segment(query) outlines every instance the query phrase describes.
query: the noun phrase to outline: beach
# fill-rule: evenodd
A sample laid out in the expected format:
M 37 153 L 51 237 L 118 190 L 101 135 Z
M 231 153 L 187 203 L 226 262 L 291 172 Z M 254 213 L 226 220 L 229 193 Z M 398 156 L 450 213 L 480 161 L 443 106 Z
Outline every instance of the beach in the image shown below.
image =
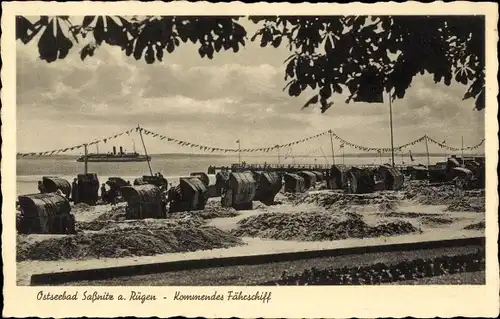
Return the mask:
M 78 173 L 83 173 L 84 164 L 76 161 L 78 156 L 49 156 L 51 157 L 17 158 L 17 195 L 29 194 L 38 192 L 36 183 L 41 180 L 43 176 L 57 176 L 72 181 Z M 238 156 L 201 154 L 169 154 L 167 155 L 152 155 L 151 165 L 153 173 L 160 172 L 166 177 L 168 181 L 176 184 L 179 176 L 187 176 L 193 172 L 207 172 L 208 166 L 229 166 L 238 162 Z M 88 169 L 90 173 L 96 173 L 103 184 L 110 177 L 120 177 L 126 180 L 131 181 L 143 175 L 150 175 L 149 169 L 146 162 L 139 162 L 135 163 L 88 163 Z M 345 157 L 345 163 L 351 165 L 380 164 L 390 162 L 390 157 L 385 156 L 381 158 L 375 157 Z M 331 164 L 331 158 L 318 158 L 315 162 L 314 158 L 298 157 L 294 159 L 282 159 L 281 164 L 285 165 L 298 164 Z M 276 157 L 243 156 L 241 160 L 253 164 L 276 163 Z M 412 165 L 428 163 L 426 157 L 415 157 Z M 431 164 L 445 159 L 441 156 L 434 156 L 430 158 Z M 342 163 L 342 157 L 336 156 L 336 164 Z M 395 158 L 396 164 L 401 164 L 401 158 Z
M 484 236 L 485 190 L 458 190 L 453 186 L 428 186 L 424 181 L 407 181 L 401 191 L 380 191 L 368 194 L 345 194 L 339 191 L 324 189 L 321 183 L 304 193 L 294 194 L 279 192 L 273 204 L 268 206 L 255 201 L 252 209 L 236 211 L 232 208 L 221 207 L 220 197 L 210 198 L 204 210 L 168 214 L 166 219 L 125 220 L 125 202 L 115 206 L 106 205 L 90 206 L 81 203 L 71 207 L 76 220 L 77 235 L 17 235 L 17 281 L 19 285 L 29 285 L 32 274 L 146 263 L 289 252 L 435 240 L 442 240 Z M 279 271 L 268 271 L 264 281 L 278 280 L 283 269 L 278 267 Z M 112 280 L 113 284 L 121 284 L 120 280 L 141 284 L 140 279 L 123 277 Z M 305 262 L 300 267 L 290 266 L 291 271 L 299 273 L 307 267 Z M 481 246 L 451 255 L 481 251 Z M 419 258 L 419 252 L 414 252 L 404 258 Z M 247 282 L 241 279 L 223 282 L 229 284 Z M 91 285 L 110 284 L 105 281 L 95 281 Z M 448 251 L 433 254 L 448 256 Z M 357 265 L 354 260 L 349 266 Z

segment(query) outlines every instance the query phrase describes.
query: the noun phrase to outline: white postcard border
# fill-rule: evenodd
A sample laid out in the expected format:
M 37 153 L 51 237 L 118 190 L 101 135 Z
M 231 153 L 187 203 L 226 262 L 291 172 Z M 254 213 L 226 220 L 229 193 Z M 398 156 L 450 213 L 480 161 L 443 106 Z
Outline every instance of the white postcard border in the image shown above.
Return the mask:
M 2 3 L 2 25 L 1 54 L 3 62 L 1 73 L 3 88 L 1 93 L 2 105 L 2 192 L 3 196 L 2 211 L 2 250 L 4 266 L 4 316 L 72 317 L 153 316 L 167 317 L 176 315 L 214 317 L 265 317 L 269 318 L 286 317 L 402 317 L 406 316 L 423 317 L 479 316 L 490 317 L 497 316 L 500 308 L 499 291 L 499 268 L 497 255 L 498 221 L 497 166 L 498 160 L 497 117 L 498 107 L 497 103 L 498 85 L 496 76 L 498 70 L 497 49 L 498 33 L 497 29 L 498 9 L 495 3 L 458 2 L 422 4 L 414 2 L 410 3 L 346 4 L 244 4 L 240 2 L 217 4 L 203 2 L 193 3 L 178 2 L 168 3 L 155 2 L 143 3 L 136 2 L 112 3 L 90 2 L 21 2 Z M 131 290 L 158 295 L 159 300 L 142 304 L 128 301 L 110 301 L 91 303 L 87 301 L 37 301 L 36 295 L 42 287 L 16 287 L 15 219 L 16 145 L 15 24 L 15 15 L 145 15 L 150 14 L 161 15 L 321 15 L 329 12 L 336 15 L 400 14 L 405 15 L 436 14 L 451 15 L 474 14 L 486 15 L 486 81 L 487 87 L 485 116 L 487 188 L 486 221 L 487 252 L 486 263 L 486 286 L 387 286 L 311 287 L 166 287 L 43 287 L 44 291 L 58 292 L 95 291 L 129 295 Z M 185 293 L 212 293 L 216 290 L 223 293 L 229 290 L 250 292 L 261 291 L 272 291 L 271 303 L 224 301 L 186 302 L 173 302 L 172 297 L 176 290 L 181 290 Z

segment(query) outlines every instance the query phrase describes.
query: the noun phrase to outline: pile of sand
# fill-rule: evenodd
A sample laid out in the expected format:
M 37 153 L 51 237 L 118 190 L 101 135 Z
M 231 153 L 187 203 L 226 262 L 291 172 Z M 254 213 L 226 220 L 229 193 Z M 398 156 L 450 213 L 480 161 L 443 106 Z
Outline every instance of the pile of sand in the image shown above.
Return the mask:
M 83 212 L 90 211 L 94 209 L 93 206 L 91 206 L 85 203 L 78 203 L 72 206 L 72 211 L 77 212 Z
M 100 215 L 92 221 L 88 221 L 76 222 L 77 230 L 102 231 L 106 231 L 113 228 L 118 228 L 129 227 L 133 225 L 140 228 L 153 227 L 157 224 L 160 228 L 181 226 L 186 227 L 198 227 L 206 223 L 206 220 L 215 218 L 239 216 L 239 214 L 235 209 L 228 207 L 221 207 L 219 202 L 209 201 L 204 210 L 187 212 L 168 213 L 166 219 L 129 220 L 125 220 L 125 214 L 126 206 L 116 206 Z
M 325 191 L 327 192 L 319 192 L 305 193 L 304 196 L 296 198 L 293 202 L 294 205 L 307 204 L 312 204 L 320 207 L 329 208 L 331 207 L 341 199 L 344 194 L 337 192 Z
M 451 203 L 446 209 L 446 211 L 455 212 L 485 212 L 485 197 L 473 197 L 466 196 L 462 197 L 458 197 L 454 199 Z
M 319 183 L 315 186 L 316 191 L 317 190 L 324 190 L 328 189 L 328 185 L 327 185 L 326 181 L 324 181 Z
M 404 261 L 394 264 L 379 263 L 369 266 L 320 269 L 313 268 L 307 269 L 300 273 L 290 275 L 285 271 L 279 280 L 263 283 L 266 285 L 354 285 L 378 284 L 417 279 L 457 273 L 481 271 L 485 270 L 485 254 L 482 250 L 475 253 L 452 256 L 445 256 L 434 258 Z
M 178 227 L 199 227 L 205 224 L 205 222 L 202 218 L 193 216 L 184 216 L 179 218 L 157 219 L 148 219 L 126 220 L 102 220 L 87 222 L 77 222 L 77 230 L 108 232 L 117 229 L 123 230 L 124 229 L 150 230 L 155 229 L 166 229 Z
M 485 228 L 485 223 L 484 221 L 480 221 L 482 222 L 474 223 L 464 227 L 465 230 L 484 230 Z
M 404 218 L 417 218 L 429 216 L 435 216 L 439 217 L 444 215 L 441 213 L 428 213 L 408 212 L 383 212 L 376 214 L 381 217 Z
M 421 184 L 410 184 L 405 190 L 405 199 L 410 199 L 425 205 L 450 205 L 447 211 L 484 211 L 484 205 L 485 191 L 484 189 L 476 190 L 461 190 L 452 185 L 428 186 Z
M 213 227 L 174 227 L 161 229 L 128 228 L 122 229 L 117 228 L 112 231 L 81 234 L 48 239 L 33 243 L 20 243 L 17 250 L 17 260 L 49 260 L 72 259 L 111 258 L 134 256 L 148 256 L 166 253 L 181 252 L 231 247 L 242 244 L 239 238 Z
M 240 213 L 231 207 L 222 207 L 219 201 L 208 201 L 206 205 L 204 210 L 186 212 L 182 212 L 172 213 L 167 214 L 167 218 L 173 218 L 175 219 L 184 217 L 185 218 L 193 218 L 210 219 L 217 218 L 234 217 L 239 215 Z
M 307 204 L 311 204 L 328 209 L 333 208 L 340 208 L 340 209 L 349 207 L 353 205 L 390 205 L 390 207 L 396 207 L 398 199 L 398 195 L 394 192 L 380 192 L 365 194 L 345 194 L 339 191 L 327 191 L 325 192 L 314 192 L 308 193 L 301 197 L 299 197 L 294 201 L 294 205 Z
M 424 217 L 420 217 L 420 221 L 424 224 L 428 226 L 439 226 L 452 224 L 454 221 L 453 219 L 447 216 L 422 216 Z
M 435 186 L 422 186 L 418 184 L 414 185 L 412 184 L 405 189 L 405 199 L 415 200 L 417 202 L 421 204 L 428 205 L 448 205 L 458 196 L 461 191 L 455 188 L 456 187 L 451 185 Z
M 397 221 L 382 223 L 375 226 L 371 226 L 364 222 L 361 215 L 350 212 L 345 212 L 334 214 L 311 212 L 302 212 L 300 213 L 267 213 L 256 215 L 243 219 L 238 222 L 238 228 L 233 230 L 233 234 L 240 236 L 245 236 L 267 238 L 279 240 L 297 240 L 310 241 L 333 240 L 352 238 L 360 238 L 401 235 L 421 231 L 408 222 L 402 221 Z
M 114 206 L 116 207 L 111 207 L 111 209 L 101 214 L 97 217 L 91 221 L 76 221 L 76 227 L 77 231 L 80 230 L 88 230 L 97 231 L 103 229 L 116 222 L 125 220 L 125 214 L 126 206 Z
M 307 194 L 305 193 L 289 193 L 285 192 L 283 193 L 279 193 L 283 199 L 284 202 L 291 203 L 295 203 L 303 201 L 307 196 Z

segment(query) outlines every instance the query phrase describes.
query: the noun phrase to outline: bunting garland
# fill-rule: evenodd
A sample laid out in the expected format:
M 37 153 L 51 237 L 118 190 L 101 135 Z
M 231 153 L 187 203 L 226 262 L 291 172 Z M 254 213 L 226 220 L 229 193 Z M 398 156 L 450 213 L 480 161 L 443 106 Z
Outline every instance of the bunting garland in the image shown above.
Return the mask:
M 27 153 L 17 153 L 17 156 L 23 157 L 30 156 L 39 156 L 37 157 L 45 156 L 56 155 L 60 153 L 64 153 L 70 151 L 83 148 L 86 145 L 90 146 L 93 145 L 103 142 L 105 143 L 110 140 L 115 139 L 125 134 L 129 135 L 133 130 L 134 129 L 130 129 L 130 130 L 123 132 L 104 138 L 87 143 L 83 143 L 75 146 L 48 151 L 43 152 Z
M 428 140 L 429 141 L 441 147 L 450 151 L 455 151 L 455 152 L 464 150 L 464 151 L 477 149 L 478 148 L 485 142 L 485 139 L 482 139 L 477 145 L 461 148 L 457 148 L 451 147 L 443 143 L 438 142 L 435 140 L 427 136 L 426 137 Z
M 161 141 L 166 139 L 169 142 L 184 146 L 195 148 L 199 148 L 200 150 L 212 152 L 236 153 L 239 152 L 245 153 L 258 152 L 268 152 L 276 150 L 280 148 L 289 147 L 298 144 L 303 143 L 312 139 L 318 138 L 327 134 L 328 134 L 328 131 L 323 132 L 306 138 L 285 144 L 276 145 L 271 147 L 255 148 L 240 149 L 234 148 L 217 148 L 209 146 L 199 145 L 197 144 L 168 137 L 162 135 L 151 131 L 144 128 L 139 128 L 144 134 L 150 136 L 155 137 L 159 137 Z
M 332 136 L 338 141 L 340 142 L 341 146 L 343 149 L 346 145 L 353 148 L 366 152 L 375 152 L 379 153 L 386 152 L 390 152 L 392 148 L 381 148 L 367 147 L 351 143 L 342 138 L 336 134 L 332 132 L 331 131 Z M 400 151 L 405 148 L 412 146 L 425 140 L 426 136 L 422 136 L 422 137 L 408 143 L 401 145 L 393 147 L 395 151 Z
M 80 149 L 86 145 L 91 146 L 102 142 L 106 143 L 111 140 L 115 139 L 125 134 L 130 135 L 134 130 L 145 134 L 177 145 L 199 149 L 200 151 L 209 152 L 237 153 L 238 152 L 248 153 L 255 152 L 268 152 L 275 151 L 281 148 L 289 148 L 294 145 L 301 144 L 314 139 L 330 134 L 340 143 L 340 148 L 349 147 L 366 152 L 375 152 L 379 153 L 390 152 L 392 148 L 376 148 L 363 146 L 349 142 L 330 130 L 292 142 L 284 144 L 280 144 L 270 147 L 240 149 L 234 148 L 219 148 L 192 143 L 165 136 L 138 126 L 134 128 L 114 135 L 90 142 L 66 148 L 42 152 L 21 153 L 17 153 L 17 156 L 25 157 L 26 156 L 48 156 L 75 150 Z M 427 140 L 440 147 L 452 151 L 461 151 L 462 149 L 449 146 L 444 143 L 441 143 L 426 135 L 415 140 L 393 148 L 396 151 L 401 151 L 405 148 L 410 147 Z M 477 145 L 464 147 L 463 150 L 475 150 L 485 143 L 485 139 L 482 139 Z

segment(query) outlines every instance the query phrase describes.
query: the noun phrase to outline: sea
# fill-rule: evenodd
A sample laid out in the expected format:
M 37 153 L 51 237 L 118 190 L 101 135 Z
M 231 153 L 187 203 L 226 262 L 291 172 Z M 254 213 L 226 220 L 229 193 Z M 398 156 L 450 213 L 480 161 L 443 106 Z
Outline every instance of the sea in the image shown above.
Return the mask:
M 25 158 L 17 158 L 17 181 L 16 186 L 17 196 L 38 193 L 37 184 L 44 176 L 58 176 L 71 182 L 76 175 L 84 172 L 84 164 L 76 161 L 76 156 Z M 173 154 L 171 155 L 153 155 L 150 164 L 153 173 L 161 172 L 169 183 L 177 184 L 179 177 L 188 176 L 193 172 L 207 172 L 208 166 L 228 166 L 239 162 L 238 156 L 197 155 L 189 154 Z M 100 182 L 104 183 L 110 177 L 120 177 L 131 182 L 138 177 L 151 174 L 147 162 L 129 162 L 127 163 L 88 163 L 88 172 L 97 174 Z M 391 156 L 373 157 L 345 156 L 340 156 L 335 159 L 337 164 L 355 165 L 391 163 Z M 293 158 L 280 158 L 280 164 L 286 165 L 291 164 L 332 164 L 332 159 L 308 157 L 297 157 Z M 250 164 L 278 164 L 278 157 L 248 157 L 242 156 L 240 160 Z M 415 156 L 412 164 L 427 164 L 427 158 Z M 409 158 L 395 157 L 395 164 L 409 164 Z M 442 156 L 432 156 L 430 160 L 431 164 L 446 159 Z

